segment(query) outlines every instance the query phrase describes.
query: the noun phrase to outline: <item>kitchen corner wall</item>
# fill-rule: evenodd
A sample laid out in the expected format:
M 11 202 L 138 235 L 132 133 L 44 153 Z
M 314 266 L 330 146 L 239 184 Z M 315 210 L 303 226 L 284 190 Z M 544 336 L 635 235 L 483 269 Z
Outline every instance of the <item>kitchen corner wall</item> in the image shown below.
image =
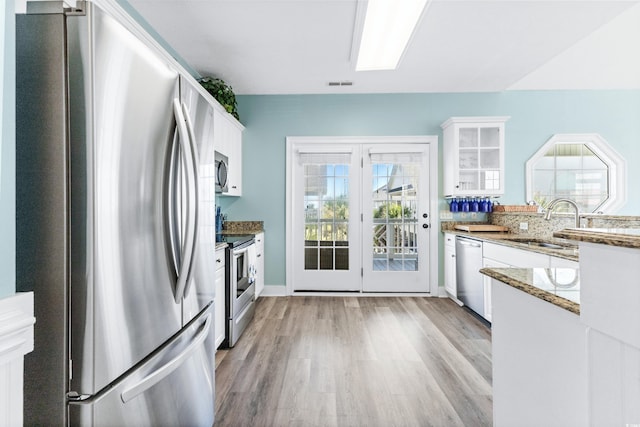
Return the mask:
M 246 128 L 243 135 L 243 198 L 219 197 L 218 202 L 230 220 L 263 220 L 265 229 L 266 285 L 285 285 L 285 192 L 286 162 L 285 137 L 290 136 L 369 136 L 392 135 L 438 135 L 442 154 L 442 135 L 440 124 L 452 116 L 511 115 L 506 124 L 506 193 L 499 201 L 503 204 L 525 204 L 525 161 L 555 133 L 600 133 L 628 162 L 629 201 L 619 214 L 640 215 L 640 198 L 633 184 L 640 181 L 640 168 L 631 167 L 640 161 L 640 91 L 508 91 L 497 93 L 473 93 L 334 95 L 282 95 L 238 96 L 239 115 Z
M 0 299 L 15 293 L 15 150 L 15 29 L 14 0 L 6 0 L 0 6 L 0 21 L 3 25 L 0 29 L 0 155 Z

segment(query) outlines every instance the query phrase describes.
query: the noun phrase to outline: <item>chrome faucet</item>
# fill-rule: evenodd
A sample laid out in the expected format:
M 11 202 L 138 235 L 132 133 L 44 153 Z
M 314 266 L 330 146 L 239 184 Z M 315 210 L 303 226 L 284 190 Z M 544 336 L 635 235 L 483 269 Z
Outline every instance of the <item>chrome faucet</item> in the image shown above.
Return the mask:
M 552 212 L 555 206 L 560 203 L 563 202 L 570 204 L 575 210 L 575 227 L 580 229 L 580 220 L 579 207 L 575 202 L 570 199 L 564 198 L 559 198 L 551 201 L 547 207 L 546 212 L 544 218 L 546 220 L 550 220 Z

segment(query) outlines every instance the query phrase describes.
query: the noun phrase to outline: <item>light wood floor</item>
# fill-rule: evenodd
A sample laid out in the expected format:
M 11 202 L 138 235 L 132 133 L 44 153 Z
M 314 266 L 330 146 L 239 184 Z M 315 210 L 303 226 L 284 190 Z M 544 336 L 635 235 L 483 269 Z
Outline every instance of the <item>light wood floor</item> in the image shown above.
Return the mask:
M 218 350 L 216 357 L 216 426 L 492 426 L 491 332 L 489 328 L 474 316 L 448 299 L 403 297 L 348 297 L 300 296 L 260 298 L 257 302 L 256 318 L 232 350 Z

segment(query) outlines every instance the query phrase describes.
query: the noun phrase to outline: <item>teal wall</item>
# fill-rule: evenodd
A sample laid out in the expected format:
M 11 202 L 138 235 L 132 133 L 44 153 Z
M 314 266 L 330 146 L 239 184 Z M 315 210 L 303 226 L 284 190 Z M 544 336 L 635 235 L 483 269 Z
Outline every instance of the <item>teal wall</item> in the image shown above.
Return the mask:
M 0 5 L 0 22 L 4 23 L 0 29 L 0 169 L 0 225 L 0 277 L 0 298 L 15 294 L 15 150 L 15 37 L 14 0 L 7 0 Z
M 640 91 L 510 91 L 500 93 L 333 95 L 290 95 L 238 96 L 240 119 L 246 127 L 243 138 L 243 198 L 219 197 L 218 202 L 230 220 L 263 220 L 265 224 L 265 256 L 266 262 L 265 281 L 267 285 L 285 285 L 285 199 L 286 161 L 285 140 L 286 136 L 367 136 L 390 135 L 438 135 L 442 154 L 442 135 L 440 124 L 452 116 L 506 115 L 512 117 L 506 124 L 506 191 L 501 204 L 521 204 L 525 202 L 525 162 L 554 133 L 600 133 L 628 161 L 628 183 L 640 182 L 640 132 Z M 640 215 L 640 192 L 632 183 L 629 187 L 629 202 L 617 213 L 628 215 Z

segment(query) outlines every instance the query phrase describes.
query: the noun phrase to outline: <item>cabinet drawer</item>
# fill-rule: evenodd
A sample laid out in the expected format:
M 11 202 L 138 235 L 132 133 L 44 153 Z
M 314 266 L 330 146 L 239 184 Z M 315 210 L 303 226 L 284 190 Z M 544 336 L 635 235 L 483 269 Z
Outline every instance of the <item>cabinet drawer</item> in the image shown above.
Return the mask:
M 454 234 L 446 233 L 444 235 L 444 242 L 445 246 L 450 246 L 455 248 L 455 236 Z
M 549 268 L 549 256 L 544 254 L 513 248 L 498 244 L 494 244 L 485 242 L 483 246 L 483 257 L 492 259 L 511 266 L 521 268 L 532 268 L 536 267 Z
M 576 261 L 571 260 L 559 257 L 551 256 L 550 257 L 550 268 L 573 268 L 578 269 L 580 264 Z

